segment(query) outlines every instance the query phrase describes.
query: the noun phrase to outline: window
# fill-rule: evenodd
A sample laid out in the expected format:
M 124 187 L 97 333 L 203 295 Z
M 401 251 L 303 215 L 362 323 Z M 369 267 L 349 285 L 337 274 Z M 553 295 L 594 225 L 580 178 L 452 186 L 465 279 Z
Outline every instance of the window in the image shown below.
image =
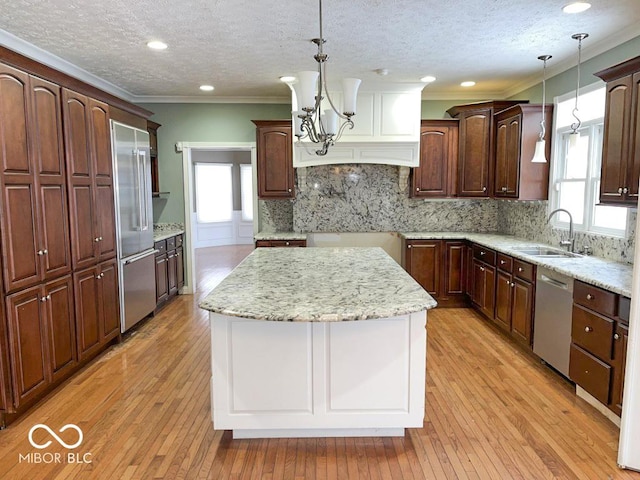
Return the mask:
M 253 187 L 252 166 L 249 164 L 240 164 L 241 188 L 241 198 L 242 220 L 245 221 L 253 221 Z
M 198 223 L 204 223 L 227 222 L 232 221 L 233 210 L 232 189 L 232 164 L 201 163 L 195 163 L 195 188 L 197 220 Z
M 571 131 L 571 124 L 576 121 L 572 114 L 575 103 L 575 92 L 566 95 L 557 100 L 555 111 L 554 169 L 550 200 L 550 209 L 563 208 L 571 212 L 575 230 L 624 237 L 627 223 L 627 209 L 622 207 L 603 206 L 597 205 L 599 197 L 605 103 L 605 88 L 597 83 L 595 87 L 585 88 L 578 98 L 579 114 L 582 123 L 578 131 L 580 135 L 576 151 L 569 152 L 569 138 Z M 552 218 L 552 225 L 556 227 L 568 228 L 568 215 L 561 213 Z

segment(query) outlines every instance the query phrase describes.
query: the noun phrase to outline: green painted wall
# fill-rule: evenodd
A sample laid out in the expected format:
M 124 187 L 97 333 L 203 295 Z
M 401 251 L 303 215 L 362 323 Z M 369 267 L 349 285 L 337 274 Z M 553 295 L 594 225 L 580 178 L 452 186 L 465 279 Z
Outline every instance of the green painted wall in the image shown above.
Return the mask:
M 581 88 L 602 80 L 592 74 L 635 57 L 640 53 L 640 36 L 637 37 L 582 63 L 581 66 Z M 575 90 L 577 79 L 577 66 L 570 69 L 546 80 L 546 97 L 548 102 L 553 102 L 553 98 Z M 510 99 L 521 99 L 530 100 L 531 103 L 540 103 L 542 100 L 542 83 L 511 96 Z M 553 63 L 553 58 L 547 64 L 547 68 L 551 67 Z M 583 44 L 583 47 L 590 40 L 586 39 Z M 576 43 L 576 57 L 577 55 L 577 41 Z M 539 66 L 542 67 L 542 61 Z
M 437 119 L 448 118 L 446 111 L 450 108 L 457 105 L 461 105 L 483 101 L 489 99 L 478 99 L 472 100 L 467 99 L 463 100 L 423 100 L 421 108 L 421 119 Z
M 160 190 L 171 192 L 167 198 L 153 198 L 154 216 L 154 223 L 177 222 L 184 223 L 183 178 L 182 155 L 175 152 L 175 142 L 255 142 L 255 126 L 250 120 L 267 119 L 282 119 L 290 117 L 291 106 L 287 104 L 208 104 L 140 104 L 145 108 L 153 112 L 152 120 L 162 125 L 158 131 L 158 147 Z

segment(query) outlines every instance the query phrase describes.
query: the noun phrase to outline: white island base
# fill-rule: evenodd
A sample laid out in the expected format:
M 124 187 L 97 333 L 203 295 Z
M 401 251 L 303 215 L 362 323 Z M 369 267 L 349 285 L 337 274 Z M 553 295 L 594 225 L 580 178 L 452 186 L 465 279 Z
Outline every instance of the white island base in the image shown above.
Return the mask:
M 425 400 L 426 349 L 426 310 L 392 318 L 348 321 L 285 322 L 248 319 L 210 313 L 212 344 L 212 369 L 211 390 L 213 426 L 218 430 L 232 430 L 235 438 L 398 436 L 403 436 L 405 427 L 423 427 Z

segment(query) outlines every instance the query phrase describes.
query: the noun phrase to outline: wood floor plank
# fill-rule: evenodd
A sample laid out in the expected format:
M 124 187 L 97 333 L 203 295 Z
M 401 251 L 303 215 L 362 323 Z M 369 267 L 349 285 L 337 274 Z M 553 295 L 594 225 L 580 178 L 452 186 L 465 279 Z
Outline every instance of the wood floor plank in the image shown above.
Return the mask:
M 0 478 L 9 480 L 196 479 L 359 479 L 507 479 L 544 480 L 567 479 L 640 480 L 640 473 L 619 470 L 616 464 L 618 428 L 574 394 L 575 387 L 499 332 L 477 313 L 468 309 L 436 309 L 428 313 L 426 404 L 424 428 L 408 429 L 403 438 L 357 438 L 233 440 L 231 433 L 212 430 L 210 397 L 210 337 L 208 317 L 196 304 L 252 249 L 248 247 L 216 247 L 197 252 L 199 293 L 179 296 L 114 347 L 94 361 L 0 434 Z M 93 464 L 36 464 L 19 461 L 19 455 L 32 452 L 27 440 L 28 430 L 37 423 L 49 424 L 54 430 L 70 422 L 81 426 L 85 437 L 79 450 L 92 453 Z M 49 451 L 65 453 L 61 445 Z

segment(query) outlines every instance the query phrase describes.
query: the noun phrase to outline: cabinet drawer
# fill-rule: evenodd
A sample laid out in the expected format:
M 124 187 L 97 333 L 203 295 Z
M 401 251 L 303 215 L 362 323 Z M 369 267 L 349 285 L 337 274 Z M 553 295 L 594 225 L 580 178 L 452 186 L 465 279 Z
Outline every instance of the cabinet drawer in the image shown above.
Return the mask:
M 166 247 L 168 251 L 171 250 L 175 250 L 176 246 L 176 239 L 175 237 L 171 237 L 166 240 Z
M 157 252 L 156 251 L 156 256 L 159 256 L 165 254 L 167 249 L 166 240 L 162 240 L 154 243 L 154 248 Z
M 516 259 L 514 259 L 513 264 L 513 272 L 515 276 L 519 278 L 528 282 L 533 283 L 535 278 L 535 270 L 533 265 Z
M 474 243 L 473 248 L 474 256 L 475 258 L 484 262 L 490 265 L 496 265 L 496 252 L 492 250 L 482 246 L 475 244 Z
M 513 261 L 512 257 L 499 253 L 497 255 L 497 266 L 500 270 L 511 273 L 512 271 L 513 265 Z
M 576 281 L 574 285 L 574 292 L 573 296 L 574 302 L 604 315 L 612 317 L 616 315 L 617 299 L 617 294 L 579 281 Z
M 177 248 L 182 246 L 183 244 L 183 235 L 178 235 L 176 236 L 175 237 L 175 247 Z
M 577 346 L 572 344 L 571 348 L 569 374 L 570 378 L 606 406 L 609 402 L 609 398 L 611 374 L 611 367 Z
M 256 248 L 263 247 L 306 247 L 306 240 L 256 240 Z
M 575 304 L 574 303 L 572 317 L 572 341 L 576 344 L 603 360 L 608 362 L 611 361 L 614 327 L 614 321 L 605 317 L 596 314 Z

